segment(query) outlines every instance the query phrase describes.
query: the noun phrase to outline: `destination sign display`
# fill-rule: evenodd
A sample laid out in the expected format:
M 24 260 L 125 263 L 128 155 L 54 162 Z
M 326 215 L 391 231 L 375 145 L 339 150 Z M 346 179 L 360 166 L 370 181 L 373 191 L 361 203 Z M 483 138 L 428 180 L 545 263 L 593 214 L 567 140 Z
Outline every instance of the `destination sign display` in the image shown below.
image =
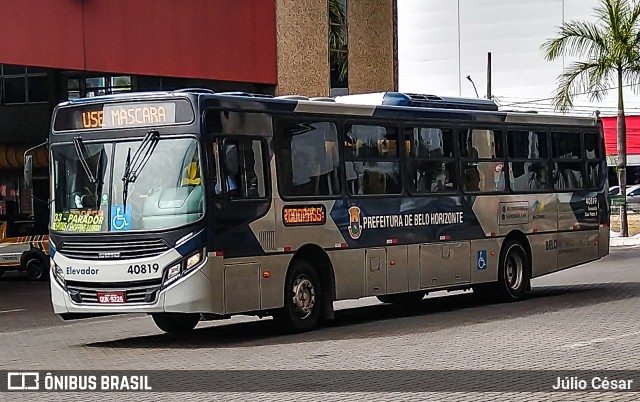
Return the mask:
M 81 116 L 83 128 L 116 128 L 137 127 L 151 125 L 175 124 L 175 105 L 172 103 L 160 103 L 158 104 L 111 105 L 104 105 L 102 110 L 84 111 Z
M 109 103 L 90 105 L 84 105 L 77 107 L 62 108 L 57 112 L 54 124 L 54 131 L 60 131 L 90 129 L 106 129 L 151 127 L 181 123 L 187 123 L 193 121 L 193 113 L 188 102 L 184 101 L 169 101 L 165 102 L 143 102 Z
M 324 205 L 320 204 L 321 205 L 295 206 L 285 206 L 283 209 L 283 222 L 285 226 L 312 225 L 320 225 L 326 223 L 326 209 Z
M 103 224 L 105 219 L 103 210 L 88 210 L 72 209 L 70 210 L 65 210 L 54 214 L 53 230 L 59 231 L 78 232 L 98 232 L 102 230 Z

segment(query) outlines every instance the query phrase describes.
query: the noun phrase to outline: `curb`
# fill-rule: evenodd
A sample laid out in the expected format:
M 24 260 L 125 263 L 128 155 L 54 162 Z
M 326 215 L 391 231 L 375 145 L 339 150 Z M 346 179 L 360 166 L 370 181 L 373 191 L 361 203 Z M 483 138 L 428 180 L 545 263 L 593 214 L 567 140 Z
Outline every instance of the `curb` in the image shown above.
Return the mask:
M 640 245 L 640 238 L 636 237 L 611 237 L 610 240 L 610 247 L 627 246 L 633 246 Z

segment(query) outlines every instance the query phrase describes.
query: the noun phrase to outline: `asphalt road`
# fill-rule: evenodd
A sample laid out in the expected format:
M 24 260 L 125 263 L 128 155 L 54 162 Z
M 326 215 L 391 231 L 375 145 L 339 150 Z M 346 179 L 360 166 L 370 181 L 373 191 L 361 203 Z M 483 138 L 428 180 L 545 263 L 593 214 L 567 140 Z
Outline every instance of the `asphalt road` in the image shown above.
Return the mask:
M 518 303 L 479 306 L 471 292 L 435 293 L 414 306 L 403 307 L 381 304 L 375 298 L 338 302 L 335 322 L 314 332 L 295 335 L 282 334 L 269 318 L 234 317 L 230 320 L 202 323 L 188 338 L 162 334 L 145 315 L 123 315 L 64 322 L 52 314 L 47 283 L 32 283 L 12 273 L 0 279 L 0 370 L 127 369 L 132 370 L 155 369 L 278 369 L 301 370 L 332 369 L 379 369 L 480 370 L 541 369 L 576 370 L 581 369 L 640 370 L 640 247 L 617 247 L 605 259 L 534 280 L 530 298 Z M 422 393 L 376 394 L 350 394 L 329 392 L 320 395 L 304 393 L 289 394 L 287 399 L 330 400 L 393 399 L 414 400 L 639 400 L 639 395 L 612 392 L 571 394 L 523 393 L 426 394 Z M 214 396 L 221 400 L 284 399 L 281 394 L 222 393 Z M 201 400 L 204 394 L 190 393 L 136 395 L 149 400 Z M 29 394 L 28 399 L 68 399 L 72 394 Z M 13 393 L 0 396 L 19 399 L 26 396 Z M 334 384 L 327 384 L 327 391 L 335 390 Z

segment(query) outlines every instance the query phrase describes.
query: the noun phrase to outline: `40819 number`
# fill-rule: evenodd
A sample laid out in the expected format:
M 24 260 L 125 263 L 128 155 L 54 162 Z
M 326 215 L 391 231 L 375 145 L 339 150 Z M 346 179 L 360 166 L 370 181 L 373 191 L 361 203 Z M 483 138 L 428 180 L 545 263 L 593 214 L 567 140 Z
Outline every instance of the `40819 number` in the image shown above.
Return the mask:
M 128 268 L 127 273 L 128 273 L 132 275 L 137 275 L 151 273 L 157 273 L 159 269 L 159 264 L 137 264 L 135 265 L 130 265 Z

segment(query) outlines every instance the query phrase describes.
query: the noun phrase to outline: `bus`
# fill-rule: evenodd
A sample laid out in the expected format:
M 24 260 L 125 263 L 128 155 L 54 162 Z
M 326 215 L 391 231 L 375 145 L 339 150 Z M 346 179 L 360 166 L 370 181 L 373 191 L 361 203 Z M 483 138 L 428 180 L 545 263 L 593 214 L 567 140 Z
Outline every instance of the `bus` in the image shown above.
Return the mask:
M 42 281 L 49 278 L 48 237 L 46 234 L 46 221 L 43 230 L 36 220 L 30 217 L 22 219 L 14 219 L 0 214 L 0 277 L 2 277 L 6 271 L 12 271 L 17 270 L 26 272 L 28 279 L 32 281 Z
M 329 98 L 281 97 L 194 89 L 107 96 L 65 102 L 55 107 L 50 135 L 51 214 L 49 239 L 52 305 L 56 314 L 67 320 L 97 314 L 148 313 L 160 329 L 167 332 L 191 331 L 200 321 L 227 318 L 239 314 L 274 317 L 282 327 L 294 332 L 309 331 L 334 316 L 333 301 L 375 296 L 384 303 L 417 303 L 430 291 L 471 289 L 483 301 L 517 301 L 526 296 L 533 278 L 601 258 L 609 251 L 609 215 L 602 123 L 597 119 L 499 111 L 494 101 L 390 92 Z

